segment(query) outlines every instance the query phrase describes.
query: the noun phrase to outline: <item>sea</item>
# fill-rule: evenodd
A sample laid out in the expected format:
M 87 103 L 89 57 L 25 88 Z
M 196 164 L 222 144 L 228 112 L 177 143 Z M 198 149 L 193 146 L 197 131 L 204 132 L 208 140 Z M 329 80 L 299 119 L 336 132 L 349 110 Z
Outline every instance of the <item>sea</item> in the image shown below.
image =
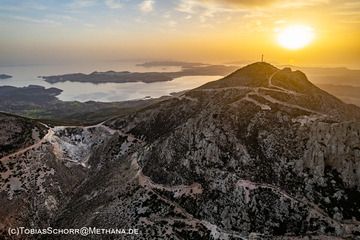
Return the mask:
M 187 76 L 177 78 L 171 81 L 150 83 L 137 82 L 129 83 L 105 83 L 101 84 L 70 82 L 64 82 L 52 84 L 46 82 L 39 76 L 61 75 L 71 73 L 84 73 L 88 74 L 95 71 L 107 71 L 111 70 L 116 71 L 149 72 L 171 72 L 181 70 L 181 67 L 171 66 L 165 66 L 149 67 L 137 66 L 143 62 L 101 62 L 99 63 L 65 64 L 57 65 L 52 64 L 46 65 L 7 66 L 0 66 L 0 74 L 8 74 L 14 77 L 0 81 L 0 86 L 6 86 L 25 87 L 31 85 L 38 85 L 47 88 L 54 87 L 63 90 L 61 94 L 56 97 L 63 101 L 77 101 L 84 102 L 89 101 L 110 102 L 131 100 L 149 98 L 155 98 L 168 95 L 172 93 L 195 88 L 204 84 L 210 81 L 217 80 L 223 76 Z

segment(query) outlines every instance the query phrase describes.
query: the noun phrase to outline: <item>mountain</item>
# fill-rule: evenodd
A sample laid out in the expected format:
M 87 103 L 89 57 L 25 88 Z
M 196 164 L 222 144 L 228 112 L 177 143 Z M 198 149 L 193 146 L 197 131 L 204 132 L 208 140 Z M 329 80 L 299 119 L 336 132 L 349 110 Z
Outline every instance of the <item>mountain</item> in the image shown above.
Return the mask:
M 169 99 L 165 99 L 130 114 L 114 117 L 97 125 L 84 127 L 74 126 L 47 128 L 48 133 L 33 147 L 27 147 L 26 151 L 3 157 L 2 161 L 0 205 L 7 207 L 1 211 L 0 227 L 5 235 L 8 226 L 19 226 L 73 228 L 88 226 L 103 228 L 138 228 L 141 234 L 132 237 L 136 239 L 353 239 L 360 238 L 360 108 L 348 105 L 312 84 L 302 72 L 289 69 L 279 69 L 267 63 L 260 62 L 246 66 L 223 78 Z M 104 236 L 103 239 L 128 239 L 132 236 Z M 41 236 L 40 239 L 54 239 L 53 236 Z M 78 239 L 78 236 L 70 235 L 65 239 Z M 88 239 L 98 239 L 98 235 L 89 235 Z
M 360 106 L 360 97 L 359 93 L 360 81 L 360 70 L 357 70 L 340 67 L 335 68 L 327 67 L 323 68 L 319 67 L 308 67 L 290 66 L 294 69 L 296 69 L 306 73 L 307 77 L 317 86 L 326 91 L 339 98 L 343 101 L 347 103 L 351 103 Z

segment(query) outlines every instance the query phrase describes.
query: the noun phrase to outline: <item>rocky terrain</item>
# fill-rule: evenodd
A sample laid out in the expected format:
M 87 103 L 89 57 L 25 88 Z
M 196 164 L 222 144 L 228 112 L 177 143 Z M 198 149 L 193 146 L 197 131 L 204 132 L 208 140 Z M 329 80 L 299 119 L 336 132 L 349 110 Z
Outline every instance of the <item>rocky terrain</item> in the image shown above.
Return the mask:
M 33 144 L 45 135 L 45 126 L 42 125 L 31 120 L 8 114 L 0 113 L 0 157 L 10 154 L 15 151 L 19 149 L 23 149 Z
M 4 239 L 8 239 L 6 232 L 9 226 L 80 228 L 84 226 L 103 227 L 139 228 L 139 236 L 103 236 L 103 239 L 360 239 L 360 108 L 348 105 L 312 84 L 303 73 L 289 68 L 280 69 L 263 62 L 249 65 L 217 81 L 211 82 L 191 91 L 163 100 L 131 113 L 115 117 L 94 126 L 73 126 L 46 128 L 47 134 L 2 154 L 1 162 L 0 201 L 2 206 L 0 226 Z M 58 239 L 54 236 L 42 236 L 35 239 Z M 19 236 L 12 239 L 31 239 L 31 236 Z M 33 121 L 30 129 L 42 125 Z M 70 235 L 59 239 L 80 239 Z M 88 239 L 100 239 L 95 235 L 89 235 Z M 20 128 L 19 133 L 25 132 L 27 128 Z

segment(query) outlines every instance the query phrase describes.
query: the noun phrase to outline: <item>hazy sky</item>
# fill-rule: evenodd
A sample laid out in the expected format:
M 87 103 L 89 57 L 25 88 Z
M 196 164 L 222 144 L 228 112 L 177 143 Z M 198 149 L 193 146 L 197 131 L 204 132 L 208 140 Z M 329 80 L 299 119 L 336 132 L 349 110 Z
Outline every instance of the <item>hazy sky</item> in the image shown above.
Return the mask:
M 356 0 L 337 1 L 333 0 L 295 0 L 289 1 L 273 0 L 71 0 L 0 0 L 0 65 L 39 63 L 53 63 L 87 61 L 147 59 L 185 60 L 189 61 L 222 62 L 259 60 L 261 53 L 265 54 L 266 59 L 275 63 L 307 65 L 335 65 L 360 66 L 360 1 Z M 311 27 L 314 32 L 314 41 L 305 48 L 294 51 L 281 47 L 276 40 L 278 32 L 285 27 L 299 24 Z

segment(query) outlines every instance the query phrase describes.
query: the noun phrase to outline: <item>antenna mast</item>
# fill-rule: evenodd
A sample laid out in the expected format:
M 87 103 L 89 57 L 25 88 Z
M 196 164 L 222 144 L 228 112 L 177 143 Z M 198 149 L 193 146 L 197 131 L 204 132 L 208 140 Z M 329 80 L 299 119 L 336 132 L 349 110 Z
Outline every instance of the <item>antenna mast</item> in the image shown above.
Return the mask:
M 264 62 L 264 55 L 262 53 L 261 58 L 261 62 Z

